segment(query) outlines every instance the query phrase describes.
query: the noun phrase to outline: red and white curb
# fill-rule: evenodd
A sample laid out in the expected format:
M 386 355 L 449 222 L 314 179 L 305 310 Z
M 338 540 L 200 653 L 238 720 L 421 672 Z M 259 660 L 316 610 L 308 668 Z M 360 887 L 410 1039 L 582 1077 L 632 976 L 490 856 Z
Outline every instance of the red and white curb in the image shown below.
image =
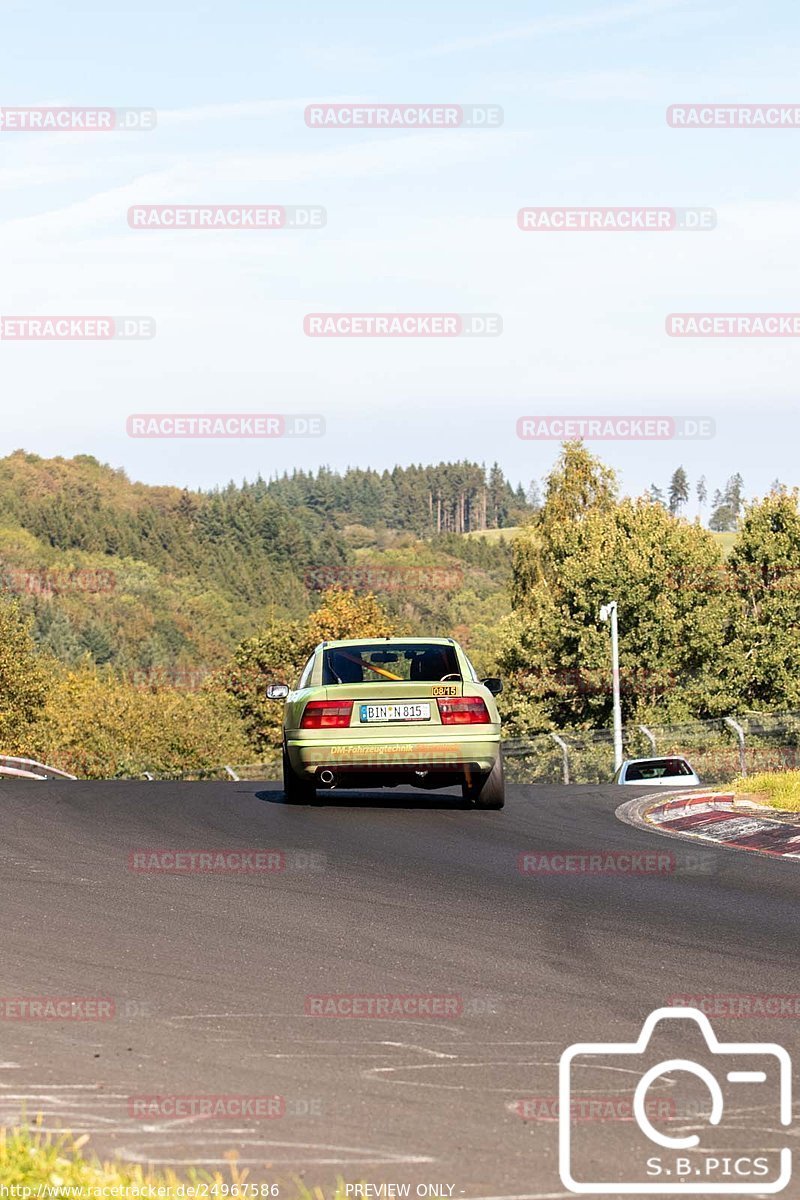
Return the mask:
M 624 822 L 672 836 L 714 843 L 731 849 L 752 851 L 772 856 L 800 859 L 800 813 L 778 816 L 775 810 L 746 801 L 735 801 L 733 793 L 692 792 L 688 794 L 652 795 L 625 803 L 615 813 Z

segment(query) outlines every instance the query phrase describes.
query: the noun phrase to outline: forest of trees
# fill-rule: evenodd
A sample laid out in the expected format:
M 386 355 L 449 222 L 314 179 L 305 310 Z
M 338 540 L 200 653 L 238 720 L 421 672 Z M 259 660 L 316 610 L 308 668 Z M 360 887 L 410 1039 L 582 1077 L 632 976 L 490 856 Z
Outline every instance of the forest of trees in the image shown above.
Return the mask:
M 485 466 L 467 462 L 398 468 L 381 472 L 352 468 L 341 474 L 323 468 L 316 473 L 297 471 L 269 481 L 269 493 L 292 508 L 303 507 L 322 516 L 345 515 L 353 522 L 371 525 L 379 524 L 420 534 L 481 531 L 516 525 L 530 513 L 532 505 L 521 485 L 514 489 L 496 462 L 487 472 Z
M 521 488 L 513 489 L 496 465 L 488 470 L 466 463 L 378 472 L 361 471 L 304 473 L 201 492 L 139 484 L 89 456 L 48 460 L 19 451 L 0 461 L 0 580 L 32 616 L 36 642 L 66 663 L 75 664 L 88 654 L 93 662 L 133 672 L 218 667 L 253 628 L 274 616 L 303 617 L 319 601 L 304 584 L 308 571 L 369 562 L 376 555 L 389 562 L 439 565 L 461 560 L 472 564 L 479 593 L 496 589 L 511 567 L 509 547 L 479 544 L 454 533 L 484 521 L 489 529 L 520 521 L 530 510 Z M 420 592 L 403 598 L 410 616 L 443 625 L 464 622 L 445 596 Z M 70 572 L 107 581 L 108 586 L 61 588 L 57 596 L 46 580 Z
M 598 608 L 610 598 L 618 599 L 624 718 L 628 722 L 677 722 L 741 712 L 800 710 L 800 515 L 797 494 L 776 483 L 766 497 L 747 502 L 737 474 L 714 497 L 721 525 L 735 524 L 733 542 L 688 517 L 691 485 L 682 467 L 674 472 L 667 496 L 620 497 L 615 473 L 578 443 L 567 443 L 542 487 L 513 488 L 498 469 L 467 463 L 378 471 L 301 473 L 205 492 L 142 485 L 89 457 L 47 460 L 20 452 L 0 461 L 0 750 L 35 754 L 82 776 L 207 773 L 226 761 L 262 761 L 276 752 L 280 713 L 264 696 L 269 680 L 293 679 L 315 638 L 364 632 L 454 635 L 466 646 L 479 672 L 506 678 L 500 702 L 508 734 L 609 728 L 608 632 L 597 623 Z M 347 581 L 351 568 L 379 567 L 391 584 L 375 595 Z M 333 581 L 316 592 L 303 576 L 323 566 Z M 409 567 L 440 570 L 441 585 L 428 584 Z M 704 478 L 694 484 L 699 504 L 708 498 Z
M 744 481 L 741 473 L 734 473 L 727 480 L 722 489 L 715 489 L 712 500 L 708 526 L 713 532 L 732 532 L 736 530 L 744 509 L 745 501 Z M 666 490 L 653 483 L 648 490 L 649 499 L 666 507 L 673 516 L 686 515 L 691 501 L 690 479 L 682 465 L 673 472 Z M 701 521 L 705 518 L 708 499 L 708 487 L 705 475 L 700 475 L 695 484 L 696 514 Z M 770 487 L 770 494 L 779 494 L 787 489 L 777 478 Z

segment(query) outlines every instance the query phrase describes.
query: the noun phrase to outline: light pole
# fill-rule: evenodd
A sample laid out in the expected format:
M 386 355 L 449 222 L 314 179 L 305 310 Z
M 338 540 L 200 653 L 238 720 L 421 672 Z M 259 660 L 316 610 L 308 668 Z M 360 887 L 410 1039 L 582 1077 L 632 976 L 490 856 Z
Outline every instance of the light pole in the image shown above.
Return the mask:
M 613 720 L 614 754 L 614 771 L 618 770 L 623 761 L 622 740 L 622 728 L 620 694 L 618 631 L 617 602 L 613 600 L 600 608 L 600 620 L 605 623 L 610 619 L 611 629 L 612 657 Z

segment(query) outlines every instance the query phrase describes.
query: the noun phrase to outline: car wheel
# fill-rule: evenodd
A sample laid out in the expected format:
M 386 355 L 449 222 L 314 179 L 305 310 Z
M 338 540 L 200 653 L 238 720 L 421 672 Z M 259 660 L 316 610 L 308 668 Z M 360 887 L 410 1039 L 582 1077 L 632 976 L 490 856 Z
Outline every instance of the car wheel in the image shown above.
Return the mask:
M 465 782 L 462 786 L 462 793 L 464 798 L 472 801 L 477 809 L 499 809 L 505 806 L 505 792 L 503 766 L 501 754 L 499 752 L 493 767 L 489 775 L 473 776 L 469 783 Z
M 283 779 L 284 795 L 287 802 L 292 803 L 312 803 L 316 797 L 316 789 L 313 783 L 297 776 L 292 767 L 287 753 L 284 746 L 282 759 L 283 767 Z

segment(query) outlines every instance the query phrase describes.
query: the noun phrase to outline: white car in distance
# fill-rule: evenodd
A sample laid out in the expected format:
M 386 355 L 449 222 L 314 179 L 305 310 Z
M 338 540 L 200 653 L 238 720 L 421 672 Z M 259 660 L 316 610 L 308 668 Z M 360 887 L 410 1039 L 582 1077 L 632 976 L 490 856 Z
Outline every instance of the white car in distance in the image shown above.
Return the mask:
M 697 774 L 685 758 L 675 756 L 625 760 L 615 773 L 612 782 L 619 785 L 673 786 L 698 786 L 701 782 Z

